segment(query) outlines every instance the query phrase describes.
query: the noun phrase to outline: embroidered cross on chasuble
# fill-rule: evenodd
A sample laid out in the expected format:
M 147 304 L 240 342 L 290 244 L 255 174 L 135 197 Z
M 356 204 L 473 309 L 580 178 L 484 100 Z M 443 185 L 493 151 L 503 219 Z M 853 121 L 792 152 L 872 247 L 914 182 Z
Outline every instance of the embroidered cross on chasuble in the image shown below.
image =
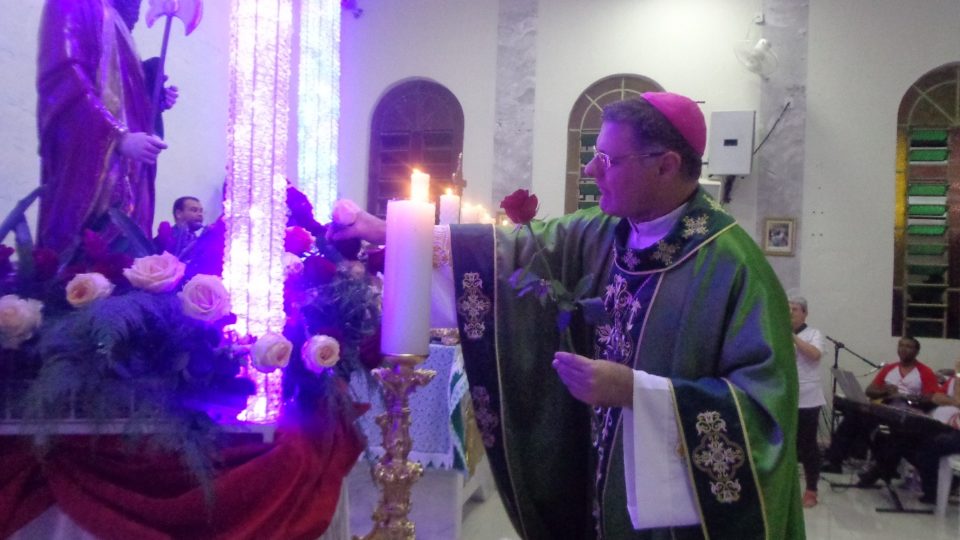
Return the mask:
M 520 536 L 531 539 L 579 538 L 803 538 L 803 527 L 795 453 L 797 381 L 786 297 L 765 259 L 749 236 L 707 194 L 698 190 L 672 230 L 657 243 L 643 250 L 626 249 L 629 224 L 592 209 L 533 225 L 554 275 L 572 289 L 583 274 L 599 275 L 592 293 L 603 301 L 607 319 L 592 326 L 576 316 L 571 326 L 577 352 L 589 357 L 609 359 L 669 380 L 679 440 L 671 443 L 686 470 L 700 523 L 693 526 L 634 526 L 627 505 L 624 462 L 623 411 L 618 408 L 593 409 L 572 398 L 549 364 L 561 340 L 555 325 L 556 309 L 529 297 L 519 298 L 506 280 L 512 272 L 532 259 L 537 249 L 527 232 L 481 225 L 451 226 L 452 259 L 462 345 L 480 430 L 505 508 Z M 633 464 L 639 479 L 644 466 L 642 457 Z M 637 487 L 656 493 L 660 485 Z

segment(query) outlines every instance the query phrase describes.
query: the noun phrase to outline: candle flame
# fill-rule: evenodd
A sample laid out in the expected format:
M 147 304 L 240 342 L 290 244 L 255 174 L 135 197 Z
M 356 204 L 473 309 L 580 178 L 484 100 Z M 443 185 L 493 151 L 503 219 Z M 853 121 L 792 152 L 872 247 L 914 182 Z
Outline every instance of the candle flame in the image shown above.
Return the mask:
M 414 167 L 411 177 L 411 195 L 410 200 L 414 201 L 425 202 L 429 202 L 429 193 L 430 175 L 422 172 L 418 169 Z
M 446 188 L 446 195 L 453 195 L 452 190 L 453 189 L 449 188 L 450 187 Z

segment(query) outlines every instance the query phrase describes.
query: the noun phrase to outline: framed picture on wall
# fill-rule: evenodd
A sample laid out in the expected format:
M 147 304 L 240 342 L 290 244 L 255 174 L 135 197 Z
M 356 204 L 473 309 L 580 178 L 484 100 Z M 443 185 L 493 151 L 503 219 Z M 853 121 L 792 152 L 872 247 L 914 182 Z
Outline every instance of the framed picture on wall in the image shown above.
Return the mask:
M 793 256 L 795 247 L 795 220 L 791 218 L 767 218 L 764 222 L 764 229 L 762 245 L 765 254 L 775 256 Z

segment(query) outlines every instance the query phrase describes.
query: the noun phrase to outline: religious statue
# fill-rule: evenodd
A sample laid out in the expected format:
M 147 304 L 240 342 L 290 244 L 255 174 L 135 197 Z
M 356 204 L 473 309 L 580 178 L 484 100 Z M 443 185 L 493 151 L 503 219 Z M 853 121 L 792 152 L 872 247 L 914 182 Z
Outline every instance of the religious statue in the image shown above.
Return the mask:
M 167 145 L 153 133 L 150 97 L 141 63 L 131 33 L 140 13 L 140 0 L 46 0 L 40 27 L 37 82 L 39 147 L 43 191 L 39 210 L 38 244 L 60 252 L 72 246 L 84 229 L 99 230 L 108 240 L 115 236 L 108 223 L 107 211 L 113 207 L 127 214 L 149 237 L 154 210 L 156 158 Z M 176 97 L 175 87 L 166 91 L 166 104 Z

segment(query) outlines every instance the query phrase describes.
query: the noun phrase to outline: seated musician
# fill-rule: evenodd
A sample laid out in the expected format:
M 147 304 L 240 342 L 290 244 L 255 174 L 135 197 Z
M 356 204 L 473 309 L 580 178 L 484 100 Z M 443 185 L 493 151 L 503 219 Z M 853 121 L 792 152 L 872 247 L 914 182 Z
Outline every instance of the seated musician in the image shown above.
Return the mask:
M 920 413 L 922 404 L 929 404 L 932 397 L 940 388 L 935 373 L 917 359 L 920 348 L 919 342 L 911 336 L 903 336 L 898 343 L 899 362 L 886 365 L 880 370 L 866 390 L 867 396 L 888 405 L 915 408 Z M 842 463 L 850 454 L 851 450 L 858 442 L 869 441 L 880 422 L 870 415 L 849 411 L 845 415 L 834 436 L 825 458 L 826 462 L 822 470 L 826 472 L 842 472 Z M 876 463 L 861 475 L 860 485 L 870 485 L 882 478 L 886 480 L 893 476 L 900 459 L 912 442 L 912 437 L 895 431 L 889 436 L 878 435 L 870 444 Z
M 960 360 L 956 361 L 955 374 L 947 379 L 943 385 L 942 391 L 934 394 L 932 401 L 938 407 L 931 412 L 931 416 L 953 428 L 952 430 L 935 434 L 927 438 L 918 445 L 915 452 L 915 458 L 911 460 L 916 466 L 920 474 L 923 493 L 919 500 L 924 503 L 935 504 L 936 500 L 939 461 L 942 456 L 960 453 L 960 392 L 958 392 L 958 377 L 960 377 Z

